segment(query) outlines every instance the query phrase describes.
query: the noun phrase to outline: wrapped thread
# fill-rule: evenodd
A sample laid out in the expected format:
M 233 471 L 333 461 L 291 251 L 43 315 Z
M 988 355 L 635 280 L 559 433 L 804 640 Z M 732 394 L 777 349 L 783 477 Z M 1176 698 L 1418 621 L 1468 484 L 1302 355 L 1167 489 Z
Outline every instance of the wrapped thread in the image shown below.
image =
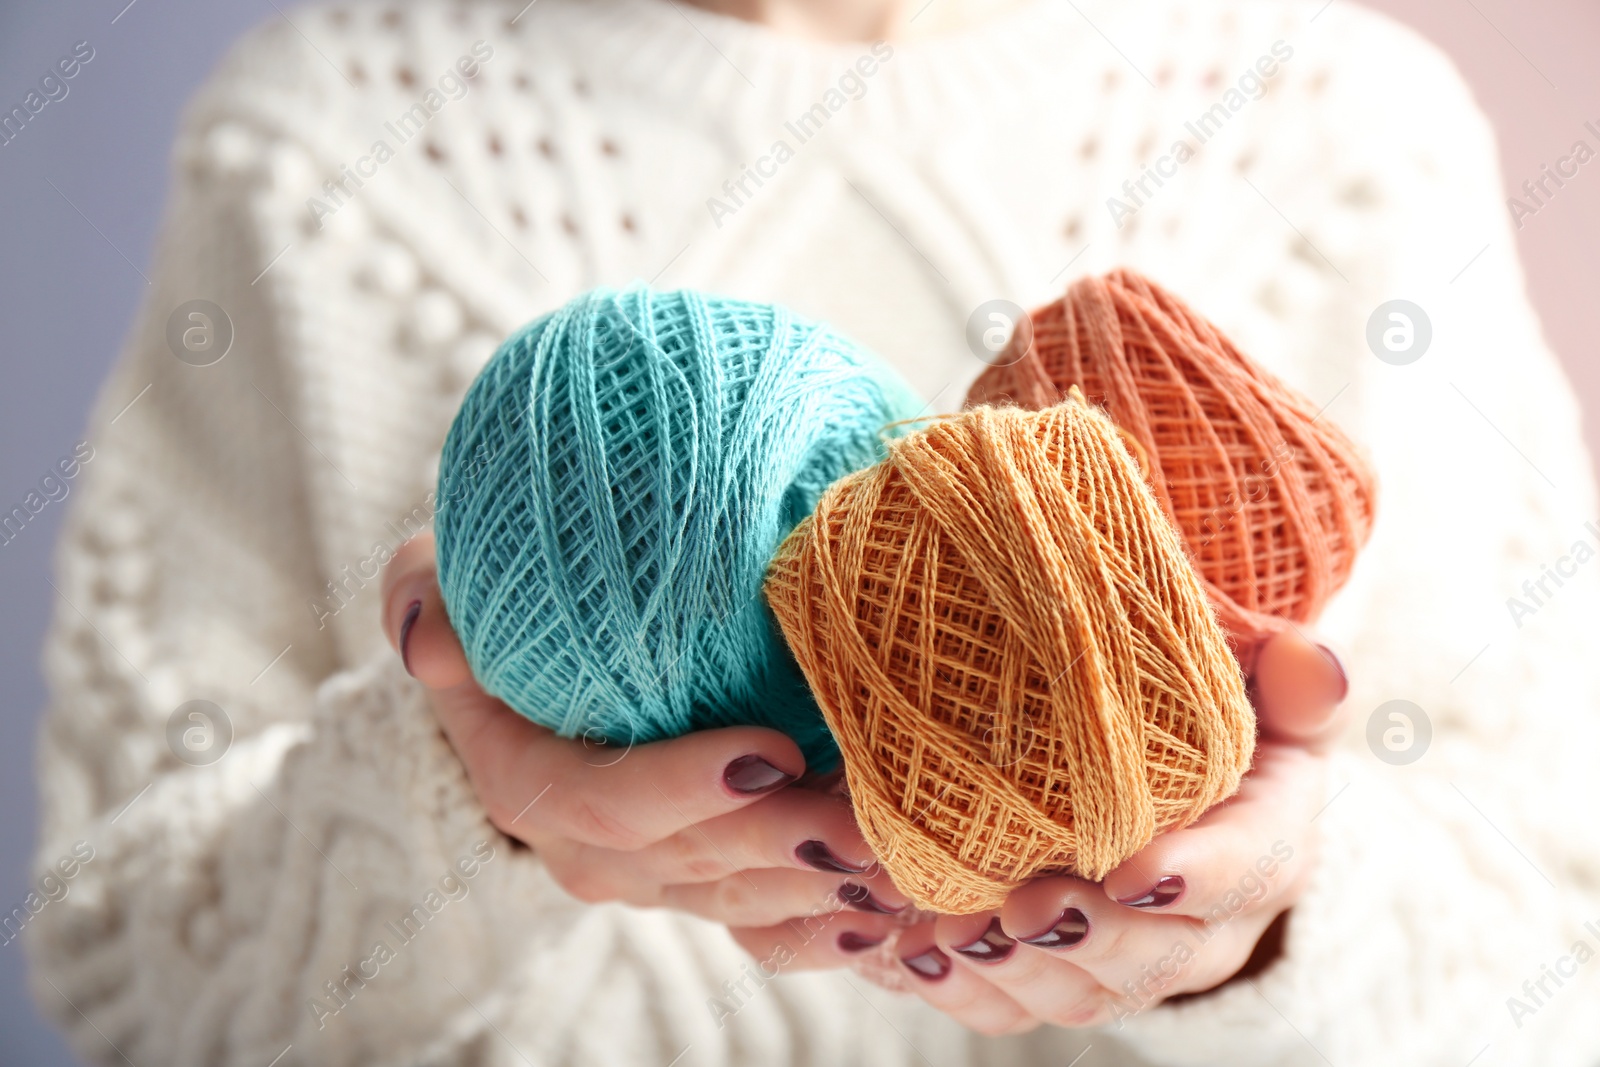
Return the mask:
M 1163 830 L 1185 825 L 1235 790 L 1253 754 L 1254 722 L 1238 670 L 1183 549 L 1112 423 L 1075 398 L 1040 412 L 981 407 L 893 443 L 888 460 L 835 484 L 778 551 L 765 591 L 841 747 L 849 789 L 861 829 L 896 885 L 923 909 L 959 914 L 999 907 L 1011 889 L 1040 873 L 1067 872 L 1098 879 Z
M 837 335 L 773 305 L 640 289 L 593 291 L 529 325 L 503 345 L 469 390 L 443 447 L 435 522 L 440 583 L 449 615 L 479 684 L 523 715 L 562 734 L 625 746 L 736 723 L 773 726 L 795 737 L 813 770 L 832 767 L 838 754 L 814 701 L 777 633 L 759 591 L 775 547 L 834 480 L 883 456 L 882 427 L 913 414 L 918 404 L 909 388 L 875 357 Z
M 1227 630 L 1243 642 L 1313 619 L 1346 580 L 1372 529 L 1376 496 L 1376 475 L 1358 448 L 1306 399 L 1239 351 L 1216 327 L 1174 296 L 1132 270 L 1076 280 L 1061 299 L 1031 313 L 1031 330 L 1014 333 L 1010 347 L 976 380 L 967 397 L 968 405 L 1010 402 L 1037 409 L 1059 402 L 1075 385 L 1132 437 L 1160 503 L 1181 534 Z

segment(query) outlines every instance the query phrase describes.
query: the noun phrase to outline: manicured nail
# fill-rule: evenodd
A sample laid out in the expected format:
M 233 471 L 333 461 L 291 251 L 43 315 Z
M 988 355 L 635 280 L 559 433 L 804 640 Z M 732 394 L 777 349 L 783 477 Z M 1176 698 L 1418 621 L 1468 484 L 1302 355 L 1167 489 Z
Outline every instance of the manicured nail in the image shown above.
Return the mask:
M 725 769 L 723 777 L 726 785 L 734 793 L 746 796 L 763 794 L 777 790 L 796 780 L 796 776 L 786 773 L 757 755 L 746 755 L 732 761 Z
M 399 647 L 403 665 L 408 674 L 412 672 L 409 664 L 409 639 L 413 628 L 419 616 L 423 605 L 421 600 L 415 600 L 409 605 L 403 618 L 399 633 Z
M 1079 909 L 1069 907 L 1062 912 L 1053 925 L 1041 933 L 1030 937 L 1019 938 L 1022 942 L 1035 947 L 1050 949 L 1068 949 L 1080 944 L 1089 934 L 1089 922 L 1085 914 Z
M 867 867 L 850 864 L 836 855 L 825 842 L 818 840 L 807 840 L 795 848 L 795 855 L 798 860 L 817 871 L 837 873 L 859 874 L 865 871 Z
M 1348 677 L 1341 659 L 1333 650 L 1324 645 L 1318 644 L 1317 648 L 1327 659 L 1338 675 L 1338 693 L 1335 699 L 1335 703 L 1342 702 L 1347 694 L 1348 690 Z
M 900 961 L 914 973 L 926 981 L 935 982 L 942 980 L 949 974 L 952 964 L 948 957 L 938 948 L 933 947 L 918 955 L 908 958 L 904 958 Z
M 904 910 L 903 908 L 891 908 L 876 899 L 867 887 L 859 884 L 847 882 L 842 885 L 838 891 L 839 896 L 849 905 L 859 911 L 877 914 L 892 915 Z
M 883 943 L 884 938 L 871 938 L 853 931 L 845 931 L 838 936 L 837 944 L 840 951 L 854 954 L 866 951 Z
M 996 918 L 991 920 L 982 936 L 968 944 L 957 946 L 952 946 L 953 950 L 972 960 L 985 963 L 999 963 L 1010 957 L 1015 949 L 1017 942 L 1004 933 L 999 920 Z
M 1150 909 L 1163 908 L 1176 902 L 1185 890 L 1186 886 L 1182 876 L 1169 875 L 1161 878 L 1146 892 L 1137 896 L 1119 900 L 1122 905 L 1137 908 Z

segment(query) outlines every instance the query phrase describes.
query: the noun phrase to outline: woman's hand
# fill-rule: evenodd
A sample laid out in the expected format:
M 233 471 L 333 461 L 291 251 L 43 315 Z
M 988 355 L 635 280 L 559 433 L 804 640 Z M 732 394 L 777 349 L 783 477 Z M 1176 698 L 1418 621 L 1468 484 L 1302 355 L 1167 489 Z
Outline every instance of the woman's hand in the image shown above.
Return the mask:
M 383 574 L 383 627 L 411 674 L 427 689 L 438 721 L 461 759 L 493 826 L 535 849 L 557 883 L 586 902 L 619 901 L 641 906 L 671 906 L 732 926 L 764 925 L 792 916 L 829 917 L 847 907 L 867 915 L 901 909 L 907 901 L 877 868 L 844 798 L 819 791 L 788 787 L 806 768 L 795 742 L 777 731 L 754 727 L 724 728 L 626 748 L 562 738 L 520 716 L 478 687 L 448 620 L 437 583 L 433 537 L 425 533 L 402 547 Z
M 1245 665 L 1261 733 L 1256 759 L 1238 794 L 1187 828 L 1161 835 L 1097 884 L 1070 877 L 1040 878 L 1014 891 L 999 911 L 919 923 L 901 932 L 893 947 L 913 991 L 975 1030 L 992 1034 L 1025 1031 L 1041 1023 L 1084 1027 L 1119 1020 L 1178 994 L 1206 991 L 1275 957 L 1285 924 L 1279 920 L 1303 891 L 1315 859 L 1314 819 L 1324 805 L 1324 747 L 1338 732 L 1346 679 L 1336 656 L 1291 630 L 1248 651 Z M 838 966 L 890 934 L 893 924 L 881 920 L 860 924 L 847 943 L 814 938 L 795 954 L 794 966 Z M 794 923 L 734 933 L 759 960 L 797 941 Z

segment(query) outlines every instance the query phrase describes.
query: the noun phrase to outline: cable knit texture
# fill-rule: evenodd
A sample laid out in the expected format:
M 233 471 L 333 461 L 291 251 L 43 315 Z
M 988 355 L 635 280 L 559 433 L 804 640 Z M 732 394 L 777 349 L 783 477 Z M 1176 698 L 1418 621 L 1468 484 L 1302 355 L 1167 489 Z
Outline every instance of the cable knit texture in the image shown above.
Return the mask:
M 419 3 L 292 9 L 241 43 L 191 109 L 174 152 L 175 183 L 148 303 L 94 413 L 90 466 L 60 546 L 60 606 L 45 655 L 54 696 L 41 738 L 42 866 L 87 839 L 97 855 L 27 933 L 40 1001 L 94 1062 L 170 1065 L 361 1064 L 1001 1065 L 1088 1064 L 1593 1065 L 1593 974 L 1547 988 L 1535 1013 L 1513 1020 L 1506 1001 L 1600 926 L 1600 822 L 1594 819 L 1596 566 L 1577 567 L 1517 619 L 1505 603 L 1590 533 L 1596 510 L 1574 404 L 1525 300 L 1488 130 L 1457 75 L 1430 46 L 1353 5 L 1250 0 L 1039 3 L 958 39 L 881 46 L 805 44 L 663 0 Z M 954 410 L 981 365 L 962 340 L 971 309 L 998 296 L 1032 307 L 1057 297 L 1071 277 L 1125 263 L 1161 279 L 1372 450 L 1386 497 L 1370 546 L 1321 626 L 1348 653 L 1357 723 L 1336 759 L 1312 887 L 1292 913 L 1285 956 L 1249 983 L 1135 1016 L 1113 1031 L 985 1040 L 846 971 L 754 981 L 723 930 L 675 914 L 578 905 L 486 821 L 460 766 L 378 631 L 376 573 L 399 539 L 428 520 L 438 449 L 467 383 L 503 335 L 590 286 L 641 280 L 786 303 L 888 355 L 938 410 Z M 1372 309 L 1398 296 L 1424 305 L 1435 324 L 1432 350 L 1410 367 L 1378 362 L 1362 340 Z M 166 347 L 167 316 L 189 299 L 214 300 L 232 319 L 232 351 L 209 368 L 180 363 Z M 1374 759 L 1360 730 L 1372 708 L 1403 697 L 1432 718 L 1432 747 L 1407 767 Z M 164 741 L 171 712 L 194 698 L 217 702 L 234 724 L 231 750 L 207 767 L 180 763 Z M 1261 58 L 1281 58 L 1260 99 L 1228 94 Z M 389 929 L 422 905 L 426 925 L 402 942 Z M 1185 127 L 1211 115 L 1203 145 Z M 1199 149 L 1175 165 L 1173 141 Z

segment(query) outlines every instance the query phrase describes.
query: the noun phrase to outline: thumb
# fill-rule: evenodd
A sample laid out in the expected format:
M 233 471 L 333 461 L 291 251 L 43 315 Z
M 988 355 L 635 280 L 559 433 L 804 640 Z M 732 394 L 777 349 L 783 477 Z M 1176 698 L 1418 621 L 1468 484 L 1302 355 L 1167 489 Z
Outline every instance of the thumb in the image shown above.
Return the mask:
M 384 569 L 382 580 L 382 628 L 390 643 L 401 656 L 408 672 L 430 690 L 450 690 L 471 680 L 471 672 L 463 648 L 448 619 L 437 578 L 434 536 L 425 532 L 402 545 Z
M 1308 748 L 1318 748 L 1336 736 L 1344 721 L 1339 709 L 1349 687 L 1341 659 L 1325 645 L 1313 641 L 1297 629 L 1292 628 L 1273 635 L 1261 643 L 1247 672 L 1249 690 L 1263 734 Z

